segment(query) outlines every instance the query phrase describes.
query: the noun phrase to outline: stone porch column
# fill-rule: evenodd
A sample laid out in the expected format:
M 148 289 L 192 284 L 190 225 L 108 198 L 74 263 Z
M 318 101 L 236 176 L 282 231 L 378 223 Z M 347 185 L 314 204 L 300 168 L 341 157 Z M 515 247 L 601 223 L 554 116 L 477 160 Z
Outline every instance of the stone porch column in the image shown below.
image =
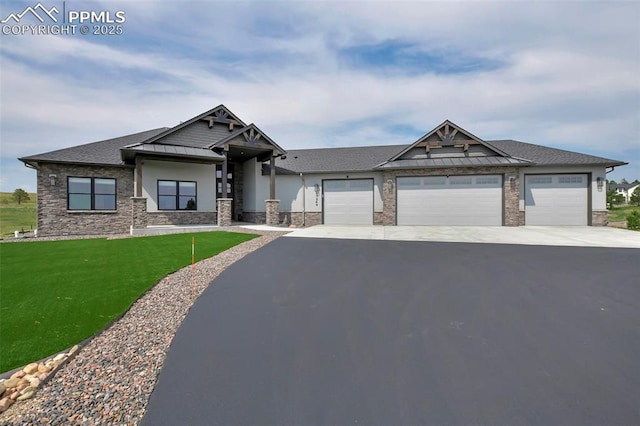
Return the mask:
M 217 198 L 217 222 L 218 226 L 230 226 L 232 223 L 232 200 L 234 199 L 228 198 Z
M 268 225 L 275 226 L 279 225 L 279 200 L 270 199 L 266 201 L 266 224 Z
M 137 229 L 146 228 L 148 223 L 147 210 L 147 198 L 143 197 L 132 197 L 132 220 L 131 225 L 133 229 Z
M 520 226 L 519 198 L 520 188 L 519 169 L 505 171 L 503 184 L 504 200 L 504 226 Z

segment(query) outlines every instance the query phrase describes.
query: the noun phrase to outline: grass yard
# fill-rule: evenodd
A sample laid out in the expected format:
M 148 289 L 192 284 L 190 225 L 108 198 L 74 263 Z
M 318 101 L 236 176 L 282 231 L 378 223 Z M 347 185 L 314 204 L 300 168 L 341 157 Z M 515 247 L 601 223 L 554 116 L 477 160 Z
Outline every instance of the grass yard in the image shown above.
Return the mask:
M 640 206 L 633 206 L 626 205 L 622 206 L 617 206 L 613 207 L 608 210 L 608 218 L 610 222 L 626 222 L 626 217 L 634 211 L 640 212 Z
M 14 231 L 19 231 L 23 230 L 28 231 L 36 228 L 37 220 L 37 214 L 36 205 L 37 195 L 34 193 L 29 193 L 30 200 L 22 203 L 19 205 L 13 201 L 11 192 L 0 192 L 0 237 L 12 236 Z
M 227 249 L 258 236 L 251 234 L 224 232 L 193 233 L 111 240 L 99 239 L 6 243 L 0 244 L 0 373 L 48 356 L 90 337 L 128 309 L 131 304 L 163 277 L 191 263 L 191 237 L 195 236 L 196 261 L 211 257 Z

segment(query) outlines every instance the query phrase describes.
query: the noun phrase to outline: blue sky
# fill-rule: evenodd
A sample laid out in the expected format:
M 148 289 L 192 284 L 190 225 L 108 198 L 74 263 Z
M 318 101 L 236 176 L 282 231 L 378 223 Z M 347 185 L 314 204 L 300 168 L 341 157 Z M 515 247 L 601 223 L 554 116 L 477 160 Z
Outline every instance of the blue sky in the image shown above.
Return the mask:
M 246 122 L 254 122 L 284 148 L 300 148 L 410 143 L 447 118 L 483 139 L 516 139 L 630 162 L 609 175 L 616 180 L 640 178 L 640 2 L 338 2 L 267 2 L 120 1 L 88 2 L 68 0 L 66 10 L 126 11 L 122 36 L 73 35 L 67 36 L 0 35 L 0 191 L 35 190 L 35 171 L 26 168 L 15 158 L 159 127 L 171 127 L 223 102 Z M 0 5 L 1 19 L 38 2 L 3 1 Z M 62 8 L 62 1 L 42 1 L 43 6 Z

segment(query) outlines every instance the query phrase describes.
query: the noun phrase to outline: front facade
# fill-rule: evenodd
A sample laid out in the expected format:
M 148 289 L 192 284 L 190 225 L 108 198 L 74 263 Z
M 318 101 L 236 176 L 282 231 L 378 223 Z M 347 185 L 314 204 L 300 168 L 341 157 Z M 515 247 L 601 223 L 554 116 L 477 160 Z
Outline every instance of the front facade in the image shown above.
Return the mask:
M 229 225 L 235 221 L 303 226 L 322 224 L 347 225 L 456 225 L 496 226 L 551 225 L 606 225 L 606 191 L 603 187 L 607 170 L 626 163 L 613 160 L 510 140 L 485 141 L 447 120 L 410 145 L 402 145 L 296 150 L 285 151 L 252 123 L 247 125 L 222 104 L 173 128 L 163 128 L 37 155 L 20 158 L 28 166 L 38 170 L 38 229 L 40 235 L 67 235 L 125 233 L 142 228 L 166 225 Z

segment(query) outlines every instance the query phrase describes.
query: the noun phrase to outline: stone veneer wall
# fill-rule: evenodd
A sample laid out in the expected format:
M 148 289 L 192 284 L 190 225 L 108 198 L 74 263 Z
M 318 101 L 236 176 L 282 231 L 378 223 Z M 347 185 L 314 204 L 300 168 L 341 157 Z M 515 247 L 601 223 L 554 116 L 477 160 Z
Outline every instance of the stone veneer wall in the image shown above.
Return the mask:
M 279 200 L 271 199 L 266 201 L 266 225 L 277 226 L 280 222 L 279 206 L 280 202 Z
M 303 212 L 279 212 L 279 222 L 288 225 L 294 225 L 297 227 L 303 227 Z M 266 212 L 244 212 L 244 220 L 247 222 L 263 224 L 266 223 Z M 304 222 L 305 226 L 312 226 L 322 224 L 322 212 L 307 212 L 304 214 L 305 218 Z
M 134 193 L 133 184 L 133 169 L 126 167 L 104 167 L 62 164 L 40 163 L 37 175 L 37 186 L 38 198 L 37 203 L 38 231 L 40 236 L 74 235 L 91 235 L 128 233 L 132 220 L 132 202 L 131 197 Z M 69 176 L 76 177 L 116 178 L 116 211 L 67 211 L 67 180 Z M 52 173 L 57 176 L 57 185 L 51 187 L 49 177 Z
M 147 217 L 148 225 L 152 226 L 163 225 L 217 225 L 217 212 L 181 211 L 159 211 L 157 212 L 148 212 Z
M 515 167 L 479 167 L 471 168 L 409 169 L 383 171 L 383 206 L 382 223 L 387 226 L 396 225 L 396 177 L 413 176 L 471 175 L 486 174 L 499 174 L 503 175 L 503 211 L 504 219 L 503 224 L 507 226 L 521 226 L 523 219 L 519 207 L 519 191 L 520 185 L 519 172 L 519 168 Z
M 609 222 L 608 219 L 607 212 L 605 211 L 592 211 L 592 221 L 591 225 L 594 226 L 607 226 Z
M 266 212 L 256 212 L 244 211 L 243 214 L 243 221 L 251 223 L 262 224 L 266 223 Z
M 132 221 L 131 226 L 136 229 L 146 228 L 148 224 L 147 205 L 147 198 L 143 197 L 132 197 Z
M 216 200 L 217 204 L 217 212 L 219 213 L 217 217 L 217 226 L 231 226 L 233 220 L 232 215 L 232 205 L 233 199 L 227 198 L 219 198 Z

